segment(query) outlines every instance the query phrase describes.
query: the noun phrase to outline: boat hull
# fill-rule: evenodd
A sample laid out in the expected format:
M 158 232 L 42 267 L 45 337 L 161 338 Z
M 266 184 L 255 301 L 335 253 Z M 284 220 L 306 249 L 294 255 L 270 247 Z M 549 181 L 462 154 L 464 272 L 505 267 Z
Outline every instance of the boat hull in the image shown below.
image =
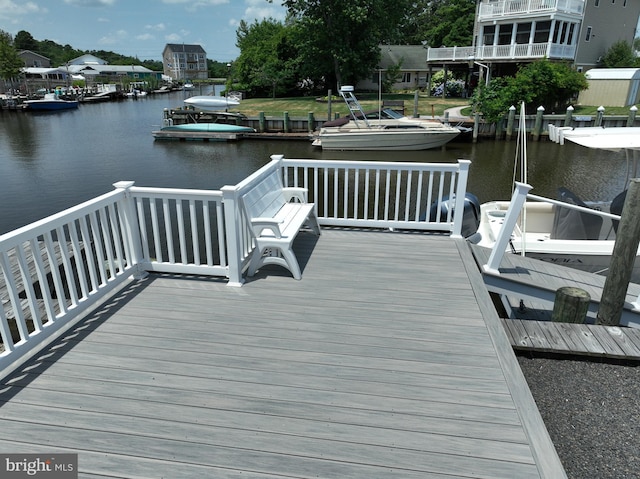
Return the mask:
M 24 102 L 24 103 L 28 109 L 32 110 L 41 111 L 52 111 L 73 109 L 78 108 L 78 101 L 54 100 L 28 100 Z
M 239 105 L 239 102 L 230 98 L 214 96 L 194 96 L 184 100 L 184 103 L 204 111 L 212 111 L 221 110 Z
M 161 131 L 175 131 L 198 132 L 207 132 L 230 133 L 251 132 L 255 132 L 254 128 L 243 126 L 220 123 L 189 123 L 191 124 L 186 124 L 167 126 L 162 128 Z
M 458 135 L 460 131 L 429 131 L 425 129 L 397 130 L 370 130 L 365 129 L 354 131 L 322 131 L 314 144 L 321 146 L 323 150 L 422 150 L 440 147 L 451 141 Z

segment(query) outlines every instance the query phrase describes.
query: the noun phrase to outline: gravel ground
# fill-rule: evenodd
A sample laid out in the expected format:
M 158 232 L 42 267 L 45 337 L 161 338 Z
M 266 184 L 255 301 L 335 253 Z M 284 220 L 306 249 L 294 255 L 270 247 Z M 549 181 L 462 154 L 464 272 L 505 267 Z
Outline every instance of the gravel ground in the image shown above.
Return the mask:
M 518 357 L 519 362 L 569 479 L 640 479 L 640 365 L 626 365 L 576 359 L 552 359 L 522 355 Z

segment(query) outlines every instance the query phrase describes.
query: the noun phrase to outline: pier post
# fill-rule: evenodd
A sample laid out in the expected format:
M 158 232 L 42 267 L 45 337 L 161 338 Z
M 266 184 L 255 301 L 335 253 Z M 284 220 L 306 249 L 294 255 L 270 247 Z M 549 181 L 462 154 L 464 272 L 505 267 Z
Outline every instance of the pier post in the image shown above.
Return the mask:
M 533 131 L 533 137 L 534 141 L 539 141 L 542 131 L 544 108 L 543 106 L 539 106 L 537 109 L 534 128 Z
M 290 122 L 288 110 L 284 112 L 283 125 L 283 129 L 284 133 L 289 133 L 290 131 Z
M 573 287 L 561 287 L 556 291 L 552 317 L 552 322 L 579 323 L 584 323 L 591 299 L 589 293 L 581 288 Z
M 512 105 L 509 109 L 506 134 L 506 140 L 510 140 L 513 134 L 513 128 L 515 120 L 515 114 L 516 108 Z
M 597 315 L 597 324 L 608 325 L 618 325 L 621 317 L 630 280 L 640 241 L 640 178 L 634 178 L 630 182 L 624 204 L 613 250 L 609 271 L 605 281 L 599 309 Z
M 328 97 L 327 108 L 328 106 L 327 119 L 329 121 L 331 121 L 332 117 L 332 91 L 330 88 L 328 91 Z
M 266 121 L 264 112 L 259 112 L 259 130 L 262 134 L 263 133 L 266 131 Z
M 605 109 L 603 106 L 599 106 L 597 110 L 597 115 L 595 123 L 595 126 L 600 127 L 598 126 L 602 126 L 602 123 Z
M 574 107 L 570 105 L 567 108 L 564 121 L 564 127 L 570 127 L 571 124 Z
M 477 142 L 479 130 L 479 112 L 475 112 L 474 117 L 474 122 L 473 131 L 472 142 L 475 143 Z
M 634 105 L 630 108 L 629 115 L 627 121 L 627 127 L 633 127 L 634 125 L 637 112 L 638 108 Z
M 308 112 L 308 132 L 311 133 L 315 130 L 315 124 L 314 113 L 312 112 Z
M 417 89 L 414 94 L 413 116 L 415 118 L 419 118 L 418 106 L 419 104 L 419 92 Z

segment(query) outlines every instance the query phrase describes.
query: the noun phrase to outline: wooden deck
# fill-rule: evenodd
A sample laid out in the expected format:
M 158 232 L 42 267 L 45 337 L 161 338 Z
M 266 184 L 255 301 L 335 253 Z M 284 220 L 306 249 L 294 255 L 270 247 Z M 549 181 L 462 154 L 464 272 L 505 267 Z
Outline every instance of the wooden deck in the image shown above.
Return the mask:
M 302 233 L 294 245 L 304 276 L 296 282 L 284 268 L 266 267 L 240 289 L 212 279 L 156 275 L 134 283 L 2 382 L 0 397 L 0 450 L 23 453 L 79 453 L 80 478 L 133 477 L 212 478 L 473 478 L 559 478 L 566 477 L 466 243 L 445 236 L 380 232 L 325 230 L 320 238 Z

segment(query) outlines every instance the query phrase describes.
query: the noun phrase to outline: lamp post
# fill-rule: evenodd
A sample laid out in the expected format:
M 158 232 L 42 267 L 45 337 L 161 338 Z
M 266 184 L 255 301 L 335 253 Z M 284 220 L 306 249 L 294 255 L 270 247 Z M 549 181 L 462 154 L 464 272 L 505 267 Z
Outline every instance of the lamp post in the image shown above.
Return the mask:
M 228 96 L 231 89 L 232 84 L 231 79 L 231 69 L 232 65 L 230 61 L 226 66 L 227 68 L 227 75 L 226 88 L 226 92 L 225 96 L 229 97 Z
M 484 70 L 486 70 L 485 85 L 485 86 L 489 84 L 490 78 L 490 68 L 489 66 L 476 61 L 474 57 L 469 55 L 468 59 L 468 63 L 470 70 L 473 70 L 474 65 L 476 65 L 480 67 L 480 76 L 479 80 L 482 80 L 484 76 Z

